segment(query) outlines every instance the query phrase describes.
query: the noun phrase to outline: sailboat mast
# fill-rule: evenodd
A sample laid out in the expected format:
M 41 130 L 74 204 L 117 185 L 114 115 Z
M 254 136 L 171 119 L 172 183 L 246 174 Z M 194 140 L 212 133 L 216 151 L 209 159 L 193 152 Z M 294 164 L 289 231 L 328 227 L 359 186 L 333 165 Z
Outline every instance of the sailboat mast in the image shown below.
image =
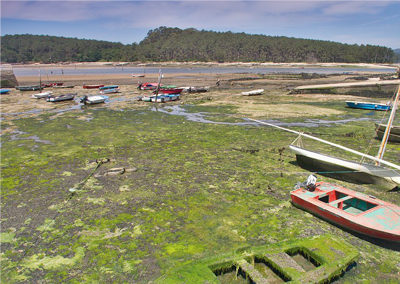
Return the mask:
M 388 123 L 385 130 L 381 143 L 378 153 L 377 157 L 378 159 L 382 159 L 383 156 L 385 151 L 387 142 L 389 137 L 390 132 L 393 122 L 399 100 L 400 94 L 400 85 L 399 85 L 395 99 L 393 104 L 391 113 L 389 118 Z M 379 162 L 376 163 L 379 165 Z
M 156 95 L 155 100 L 156 104 L 157 103 L 158 95 L 160 88 L 161 81 L 162 75 L 161 69 L 159 69 L 159 75 L 158 82 L 155 95 Z

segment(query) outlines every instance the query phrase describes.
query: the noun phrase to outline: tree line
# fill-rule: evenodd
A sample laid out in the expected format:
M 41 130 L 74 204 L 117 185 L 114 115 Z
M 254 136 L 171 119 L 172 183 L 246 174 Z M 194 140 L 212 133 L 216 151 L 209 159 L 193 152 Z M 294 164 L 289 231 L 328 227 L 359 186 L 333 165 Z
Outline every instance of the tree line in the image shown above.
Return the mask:
M 206 62 L 210 61 L 227 62 L 338 62 L 349 63 L 391 63 L 397 59 L 395 52 L 390 48 L 373 45 L 351 45 L 328 41 L 293 38 L 278 36 L 252 35 L 241 33 L 204 31 L 191 28 L 182 30 L 178 28 L 161 27 L 149 31 L 145 39 L 138 44 L 123 44 L 104 41 L 70 38 L 42 35 L 6 35 L 1 37 L 1 61 L 9 63 L 40 62 L 44 63 L 69 62 L 126 61 L 124 62 L 140 61 L 144 62 L 149 61 L 161 62 L 166 61 L 199 61 Z

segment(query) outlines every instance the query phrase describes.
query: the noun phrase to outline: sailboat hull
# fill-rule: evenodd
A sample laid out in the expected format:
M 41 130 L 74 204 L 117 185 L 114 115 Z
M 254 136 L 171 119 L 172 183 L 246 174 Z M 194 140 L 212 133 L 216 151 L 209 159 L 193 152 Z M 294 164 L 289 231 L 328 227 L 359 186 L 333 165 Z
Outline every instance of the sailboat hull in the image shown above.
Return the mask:
M 349 161 L 337 158 L 311 151 L 292 145 L 290 145 L 290 149 L 296 154 L 297 163 L 303 168 L 313 172 L 317 172 L 322 175 L 354 183 L 363 184 L 378 184 L 392 188 L 400 185 L 400 174 L 393 170 L 369 164 L 359 163 Z
M 392 126 L 390 131 L 388 141 L 391 142 L 400 143 L 400 126 Z M 376 124 L 377 134 L 378 139 L 382 140 L 385 131 L 386 129 L 386 125 L 380 124 Z

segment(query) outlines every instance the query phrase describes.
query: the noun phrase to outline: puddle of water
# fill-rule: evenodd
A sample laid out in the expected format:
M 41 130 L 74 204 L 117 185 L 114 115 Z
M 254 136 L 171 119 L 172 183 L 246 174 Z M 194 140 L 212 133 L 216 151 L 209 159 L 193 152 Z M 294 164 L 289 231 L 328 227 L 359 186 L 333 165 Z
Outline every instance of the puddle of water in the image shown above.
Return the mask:
M 37 135 L 33 135 L 26 137 L 18 137 L 21 135 L 28 134 L 28 133 L 21 131 L 17 130 L 13 130 L 15 131 L 11 132 L 10 140 L 12 141 L 23 140 L 32 140 L 37 143 L 49 144 L 53 144 L 51 141 L 45 140 L 40 139 Z
M 261 124 L 249 120 L 244 118 L 245 122 L 228 122 L 214 121 L 210 120 L 210 114 L 205 112 L 199 112 L 195 113 L 189 112 L 183 107 L 179 105 L 174 105 L 172 106 L 167 106 L 159 108 L 153 107 L 150 110 L 165 113 L 171 115 L 176 115 L 185 117 L 189 121 L 204 123 L 216 124 L 229 125 L 251 125 L 258 126 Z M 262 121 L 284 127 L 308 127 L 333 126 L 339 124 L 345 124 L 350 122 L 361 121 L 369 121 L 372 119 L 364 117 L 365 118 L 350 118 L 338 120 L 307 119 L 303 122 L 282 122 L 278 120 L 262 120 Z M 229 118 L 228 114 L 226 117 Z

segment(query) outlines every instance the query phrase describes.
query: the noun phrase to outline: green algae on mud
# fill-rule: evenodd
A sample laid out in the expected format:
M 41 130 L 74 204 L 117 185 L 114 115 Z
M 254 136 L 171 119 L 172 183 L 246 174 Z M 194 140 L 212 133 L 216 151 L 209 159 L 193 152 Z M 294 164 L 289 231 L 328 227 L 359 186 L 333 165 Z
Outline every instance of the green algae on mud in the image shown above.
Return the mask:
M 289 192 L 297 181 L 303 181 L 309 173 L 296 166 L 294 155 L 281 149 L 291 143 L 293 135 L 268 128 L 249 126 L 210 124 L 191 122 L 182 117 L 155 111 L 90 109 L 91 120 L 81 120 L 82 111 L 63 113 L 54 117 L 48 113 L 37 117 L 13 120 L 13 126 L 27 134 L 16 140 L 9 132 L 2 137 L 2 201 L 2 229 L 7 235 L 2 236 L 2 282 L 29 282 L 42 280 L 50 282 L 146 282 L 155 279 L 170 268 L 182 263 L 247 246 L 259 246 L 327 233 L 332 233 L 356 246 L 360 252 L 359 264 L 339 281 L 356 281 L 360 278 L 396 280 L 400 269 L 396 263 L 400 253 L 382 248 L 357 238 L 290 205 Z M 347 145 L 351 139 L 356 147 L 367 143 L 372 136 L 371 121 L 357 121 L 341 125 L 304 129 Z M 361 186 L 342 183 L 347 186 L 398 204 L 400 197 L 394 193 L 386 192 L 374 186 Z M 235 114 L 235 108 L 195 106 L 187 110 L 212 113 L 212 117 Z M 111 160 L 97 169 L 98 177 L 92 176 L 81 189 L 72 195 L 68 190 L 83 181 L 103 157 Z M 138 168 L 119 176 L 107 176 L 102 173 L 113 167 Z M 400 149 L 395 145 L 388 145 L 388 158 L 396 159 Z M 27 138 L 32 134 L 51 143 L 43 143 Z M 290 118 L 291 123 L 305 120 Z

